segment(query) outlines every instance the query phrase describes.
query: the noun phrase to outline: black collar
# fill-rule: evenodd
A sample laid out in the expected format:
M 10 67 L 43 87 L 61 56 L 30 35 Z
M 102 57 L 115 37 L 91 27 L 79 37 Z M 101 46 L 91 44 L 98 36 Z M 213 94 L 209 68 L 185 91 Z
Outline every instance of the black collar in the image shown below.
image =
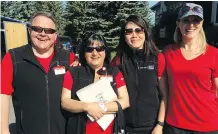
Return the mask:
M 44 69 L 40 63 L 38 61 L 35 55 L 34 54 L 32 49 L 32 45 L 28 44 L 24 50 L 23 52 L 23 56 L 22 54 L 23 59 L 36 65 L 42 69 L 44 72 Z M 50 64 L 50 67 L 55 64 L 59 64 L 59 60 L 60 52 L 61 51 L 58 47 L 57 49 L 57 46 L 54 46 L 54 55 Z

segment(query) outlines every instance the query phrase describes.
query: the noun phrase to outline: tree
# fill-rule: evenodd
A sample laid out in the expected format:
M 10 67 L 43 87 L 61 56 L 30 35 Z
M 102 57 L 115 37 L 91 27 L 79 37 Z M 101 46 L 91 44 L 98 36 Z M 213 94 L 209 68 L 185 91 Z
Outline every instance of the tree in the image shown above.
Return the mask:
M 1 15 L 4 16 L 9 17 L 20 20 L 25 22 L 29 21 L 30 18 L 33 12 L 37 10 L 36 9 L 34 6 L 35 2 L 21 1 L 2 1 L 1 4 Z
M 68 14 L 67 19 L 72 23 L 67 26 L 66 33 L 67 34 L 73 37 L 76 44 L 81 44 L 85 37 L 88 35 L 92 33 L 99 33 L 103 35 L 106 39 L 108 44 L 112 47 L 116 47 L 118 43 L 120 31 L 120 26 L 124 23 L 126 18 L 131 14 L 136 14 L 141 16 L 147 20 L 149 22 L 150 18 L 149 17 L 150 10 L 149 12 L 148 2 L 144 1 L 139 2 L 137 1 L 132 1 L 128 2 L 122 1 L 93 1 L 83 2 L 69 1 L 71 2 L 67 2 L 67 8 Z
M 65 27 L 68 23 L 68 22 L 65 18 L 66 13 L 64 9 L 63 2 L 57 1 L 4 1 L 2 2 L 1 3 L 1 12 L 3 16 L 11 17 L 12 18 L 27 22 L 28 21 L 30 21 L 30 18 L 33 13 L 37 11 L 46 11 L 52 13 L 54 16 L 55 17 L 58 28 L 57 30 L 60 35 L 63 35 L 65 32 Z
M 108 25 L 110 25 L 110 22 L 108 22 L 101 16 L 103 16 L 103 12 L 99 10 L 102 8 L 102 3 L 104 2 L 91 2 L 93 1 L 87 2 L 83 2 L 71 1 L 67 3 L 67 7 L 66 9 L 68 12 L 67 20 L 71 20 L 71 24 L 69 24 L 66 28 L 67 31 L 66 34 L 71 36 L 76 44 L 81 44 L 86 37 L 91 34 L 94 33 L 99 33 L 103 35 L 104 35 L 105 30 L 103 29 L 107 29 Z
M 81 44 L 83 40 L 82 40 L 84 36 L 84 32 L 85 30 L 83 22 L 86 21 L 82 18 L 85 16 L 86 16 L 86 8 L 87 2 L 83 1 L 80 2 L 76 1 L 70 1 L 66 2 L 66 10 L 68 14 L 66 15 L 66 19 L 70 21 L 70 22 L 66 27 L 66 33 L 67 35 L 72 37 L 74 44 L 77 45 Z

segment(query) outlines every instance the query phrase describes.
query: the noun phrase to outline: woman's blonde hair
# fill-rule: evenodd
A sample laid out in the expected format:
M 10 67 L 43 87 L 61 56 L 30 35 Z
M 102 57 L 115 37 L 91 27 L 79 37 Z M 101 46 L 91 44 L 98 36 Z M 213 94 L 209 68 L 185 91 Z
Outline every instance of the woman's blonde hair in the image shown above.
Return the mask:
M 200 53 L 205 52 L 207 43 L 205 33 L 203 29 L 203 26 L 199 32 L 198 39 L 197 41 L 199 42 L 197 42 L 201 48 L 200 49 Z M 174 40 L 176 43 L 177 44 L 181 44 L 183 40 L 182 37 L 182 35 L 179 28 L 177 26 L 174 33 Z

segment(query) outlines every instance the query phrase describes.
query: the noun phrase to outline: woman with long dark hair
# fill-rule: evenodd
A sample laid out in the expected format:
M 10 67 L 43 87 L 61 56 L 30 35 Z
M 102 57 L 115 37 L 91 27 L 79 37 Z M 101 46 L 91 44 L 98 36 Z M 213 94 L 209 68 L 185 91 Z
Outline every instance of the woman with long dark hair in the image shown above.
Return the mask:
M 167 94 L 165 72 L 165 60 L 163 54 L 159 52 L 152 39 L 147 22 L 141 17 L 134 15 L 130 15 L 126 20 L 126 22 L 121 29 L 120 39 L 117 54 L 112 61 L 112 64 L 118 66 L 122 73 L 123 73 L 129 95 L 130 103 L 130 107 L 125 110 L 126 130 L 128 134 L 161 134 L 162 132 L 164 122 L 166 105 L 167 98 Z

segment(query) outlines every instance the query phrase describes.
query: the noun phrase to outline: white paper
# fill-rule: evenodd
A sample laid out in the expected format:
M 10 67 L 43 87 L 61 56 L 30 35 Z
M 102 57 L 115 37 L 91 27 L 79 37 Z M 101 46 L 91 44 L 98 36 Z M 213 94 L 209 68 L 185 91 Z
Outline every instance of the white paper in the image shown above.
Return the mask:
M 100 79 L 100 80 L 85 87 L 76 92 L 77 95 L 81 101 L 86 102 L 101 102 L 106 103 L 114 100 L 117 99 L 117 96 L 114 91 L 110 84 L 110 81 L 106 79 Z M 105 115 L 96 122 L 101 126 L 101 128 L 104 130 L 108 129 L 107 128 L 114 119 L 115 118 L 115 114 L 107 114 Z M 87 116 L 89 117 L 91 121 L 95 121 L 94 120 L 91 116 Z

